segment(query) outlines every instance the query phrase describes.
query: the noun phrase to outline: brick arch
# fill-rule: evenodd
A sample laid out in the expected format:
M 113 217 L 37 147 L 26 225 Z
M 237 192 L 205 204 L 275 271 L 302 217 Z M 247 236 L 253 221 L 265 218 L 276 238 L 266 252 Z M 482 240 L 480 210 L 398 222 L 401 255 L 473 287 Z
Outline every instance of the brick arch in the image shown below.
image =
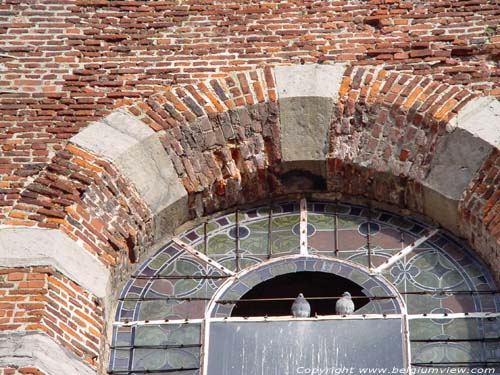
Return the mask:
M 357 67 L 346 70 L 339 92 L 340 98 L 336 106 L 337 120 L 331 130 L 330 152 L 328 158 L 329 189 L 352 195 L 363 195 L 375 200 L 385 202 L 423 214 L 461 237 L 465 237 L 499 276 L 498 260 L 500 255 L 499 196 L 497 191 L 500 181 L 498 170 L 498 149 L 500 145 L 500 103 L 493 97 L 483 97 L 467 88 L 442 83 L 431 78 L 404 74 L 390 73 L 378 68 Z M 346 175 L 351 184 L 345 184 Z
M 469 240 L 499 278 L 500 273 L 498 260 L 500 231 L 499 210 L 500 161 L 498 134 L 493 127 L 481 126 L 489 122 L 498 124 L 499 106 L 495 99 L 479 98 L 477 93 L 420 76 L 386 72 L 378 67 L 348 67 L 341 65 L 300 65 L 271 68 L 225 76 L 195 85 L 176 85 L 139 102 L 123 101 L 120 109 L 78 133 L 26 189 L 10 211 L 8 224 L 20 229 L 16 237 L 29 240 L 36 230 L 50 230 L 49 237 L 66 236 L 57 244 L 65 248 L 70 240 L 86 267 L 75 267 L 65 258 L 58 258 L 62 251 L 48 249 L 42 262 L 51 262 L 54 268 L 90 291 L 90 300 L 96 295 L 102 299 L 108 316 L 121 280 L 127 279 L 137 260 L 149 252 L 178 226 L 188 220 L 236 205 L 310 189 L 309 193 L 334 193 L 336 198 L 359 197 L 424 214 Z M 97 282 L 84 278 L 90 268 L 100 276 L 101 289 L 92 289 Z M 285 176 L 300 177 L 301 173 L 312 180 L 292 183 Z M 33 257 L 13 263 L 17 266 L 33 266 Z M 459 146 L 471 144 L 470 153 L 455 152 Z M 102 339 L 100 359 L 107 346 Z M 7 248 L 1 258 L 12 257 Z M 57 298 L 48 299 L 58 307 Z M 24 241 L 24 247 L 35 246 Z
M 498 211 L 498 194 L 493 192 L 500 181 L 498 172 L 499 122 L 500 106 L 495 98 L 485 97 L 467 88 L 442 82 L 429 77 L 387 71 L 379 66 L 302 65 L 272 68 L 214 79 L 207 83 L 172 88 L 142 103 L 132 104 L 128 110 L 156 131 L 188 193 L 191 215 L 209 214 L 229 206 L 296 191 L 283 177 L 293 171 L 324 179 L 327 192 L 335 192 L 381 202 L 423 214 L 460 236 L 466 237 L 491 267 L 498 265 L 500 228 L 495 215 Z M 305 186 L 324 184 L 305 180 Z M 308 121 L 315 125 L 303 127 Z M 300 139 L 295 145 L 293 138 Z

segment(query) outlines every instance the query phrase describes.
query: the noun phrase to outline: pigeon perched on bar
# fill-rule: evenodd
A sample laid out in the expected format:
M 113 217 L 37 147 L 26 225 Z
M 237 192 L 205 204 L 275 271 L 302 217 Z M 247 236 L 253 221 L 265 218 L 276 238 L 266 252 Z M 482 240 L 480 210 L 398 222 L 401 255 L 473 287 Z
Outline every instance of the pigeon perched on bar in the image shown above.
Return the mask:
M 338 300 L 337 300 L 335 308 L 336 314 L 341 315 L 348 315 L 353 313 L 354 311 L 354 304 L 351 298 L 351 294 L 347 291 L 342 294 L 342 297 Z
M 310 305 L 306 299 L 304 297 L 302 293 L 299 293 L 299 294 L 292 304 L 291 311 L 293 317 L 310 317 L 311 309 Z

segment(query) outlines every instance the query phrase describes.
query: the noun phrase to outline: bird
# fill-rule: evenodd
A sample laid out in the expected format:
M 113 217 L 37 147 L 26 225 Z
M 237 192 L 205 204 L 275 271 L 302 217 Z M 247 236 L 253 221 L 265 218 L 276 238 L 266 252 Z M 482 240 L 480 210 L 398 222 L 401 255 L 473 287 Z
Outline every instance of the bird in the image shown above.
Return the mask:
M 336 302 L 335 308 L 336 314 L 341 315 L 348 315 L 354 312 L 354 304 L 351 298 L 351 294 L 347 291 L 343 293 L 341 298 Z
M 294 318 L 295 317 L 310 317 L 311 309 L 310 305 L 302 293 L 299 293 L 297 297 L 294 301 L 291 308 L 291 312 Z

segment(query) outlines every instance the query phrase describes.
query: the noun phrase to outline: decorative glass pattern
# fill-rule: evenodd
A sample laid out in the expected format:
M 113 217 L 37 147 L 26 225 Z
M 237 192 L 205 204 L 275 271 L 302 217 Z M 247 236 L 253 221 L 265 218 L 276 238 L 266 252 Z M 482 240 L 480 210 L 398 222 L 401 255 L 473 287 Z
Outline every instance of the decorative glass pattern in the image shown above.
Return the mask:
M 208 256 L 227 268 L 231 270 L 243 269 L 274 257 L 297 253 L 299 252 L 299 234 L 296 228 L 299 224 L 300 216 L 299 205 L 295 203 L 275 204 L 271 208 L 266 206 L 239 211 L 237 216 L 235 213 L 213 219 L 190 230 L 180 237 L 182 241 Z
M 110 369 L 115 372 L 136 373 L 143 371 L 163 371 L 173 373 L 178 370 L 184 374 L 199 374 L 199 369 L 201 341 L 201 324 L 186 323 L 182 324 L 167 324 L 115 327 L 112 343 L 113 347 L 110 363 Z
M 464 246 L 455 241 L 452 237 L 439 233 L 399 261 L 389 270 L 383 274 L 395 284 L 399 291 L 404 295 L 409 314 L 426 313 L 496 312 L 500 311 L 500 302 L 498 294 L 495 294 L 496 289 L 494 281 L 485 268 Z
M 382 270 L 379 275 L 367 270 L 378 267 L 429 233 L 433 228 L 410 218 L 361 206 L 328 202 L 308 202 L 307 207 L 307 248 L 309 255 L 300 255 L 300 206 L 297 201 L 253 208 L 213 218 L 179 235 L 179 240 L 207 257 L 193 255 L 174 242 L 168 243 L 138 269 L 123 289 L 116 311 L 116 321 L 123 323 L 137 321 L 129 326 L 118 325 L 114 327 L 110 368 L 111 373 L 140 374 L 151 372 L 189 375 L 198 374 L 202 355 L 201 323 L 177 323 L 204 318 L 210 300 L 230 275 L 218 270 L 216 263 L 240 274 L 221 296 L 221 300 L 237 300 L 255 286 L 278 275 L 304 271 L 328 272 L 346 278 L 362 286 L 364 295 L 381 297 L 393 295 L 391 284 L 400 294 L 409 314 L 441 314 L 487 312 L 500 313 L 500 301 L 494 281 L 488 270 L 466 246 L 452 236 L 440 231 Z M 436 366 L 440 363 L 490 364 L 495 367 L 500 357 L 499 338 L 499 318 L 446 318 L 423 317 L 410 319 L 411 361 L 418 366 Z M 396 299 L 374 299 L 354 314 L 391 314 L 401 312 Z M 218 303 L 211 317 L 229 317 L 234 305 Z M 152 325 L 151 320 L 164 323 Z
M 206 304 L 211 298 L 215 291 L 225 278 L 219 271 L 197 258 L 187 253 L 174 243 L 171 243 L 162 249 L 147 263 L 136 272 L 126 285 L 120 298 L 116 316 L 116 320 L 122 321 L 137 320 L 166 320 L 192 318 L 202 318 Z
M 500 370 L 500 318 L 459 318 L 453 319 L 441 318 L 439 319 L 419 319 L 409 320 L 412 362 L 415 367 L 425 366 L 430 362 L 451 367 L 479 367 L 483 368 L 490 367 Z

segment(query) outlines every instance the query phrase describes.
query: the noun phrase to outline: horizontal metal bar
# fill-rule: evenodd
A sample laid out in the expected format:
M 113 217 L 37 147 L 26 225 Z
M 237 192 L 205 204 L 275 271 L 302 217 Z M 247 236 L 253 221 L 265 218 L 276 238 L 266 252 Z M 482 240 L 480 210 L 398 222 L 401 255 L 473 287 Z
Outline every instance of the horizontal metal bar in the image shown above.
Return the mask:
M 265 316 L 251 317 L 231 317 L 200 319 L 152 320 L 114 322 L 113 325 L 119 327 L 127 327 L 141 325 L 183 324 L 190 324 L 201 323 L 205 321 L 211 322 L 220 321 L 286 321 L 309 320 L 324 320 L 347 319 L 361 320 L 366 319 L 388 319 L 401 318 L 403 314 L 353 314 L 351 315 L 320 315 L 309 318 L 294 318 L 290 315 L 284 316 L 273 316 L 269 317 Z M 411 314 L 407 315 L 408 319 L 445 319 L 468 318 L 500 318 L 500 313 L 452 313 L 450 314 L 445 313 L 441 314 Z
M 193 348 L 200 347 L 203 345 L 199 344 L 180 344 L 176 345 L 131 345 L 115 346 L 111 346 L 110 349 L 166 349 Z
M 304 318 L 297 318 L 290 315 L 285 316 L 257 317 L 235 317 L 213 318 L 210 319 L 210 322 L 263 322 L 288 321 L 314 321 L 337 320 L 360 320 L 383 319 L 402 319 L 403 315 L 399 314 L 364 314 L 362 315 L 317 315 L 312 317 Z
M 439 290 L 435 291 L 402 292 L 401 295 L 476 295 L 474 294 L 483 295 L 489 295 L 498 294 L 500 291 L 452 291 Z M 198 297 L 153 297 L 149 298 L 135 297 L 123 297 L 118 299 L 120 301 L 155 301 L 162 300 L 169 301 L 167 300 L 190 301 L 208 301 L 212 298 Z M 258 298 L 250 299 L 228 300 L 219 300 L 215 303 L 226 304 L 233 304 L 245 302 L 258 302 L 281 301 L 294 301 L 295 297 L 285 297 L 283 298 Z M 352 296 L 351 299 L 366 299 L 373 300 L 394 299 L 398 296 Z M 339 296 L 323 297 L 306 297 L 307 300 L 335 300 L 343 297 L 340 295 Z
M 258 302 L 281 301 L 294 301 L 296 298 L 285 297 L 287 298 L 259 298 L 251 299 L 229 300 L 219 300 L 215 302 L 217 303 L 226 304 L 230 303 L 251 302 Z M 394 296 L 352 296 L 351 299 L 368 299 L 372 300 L 385 299 L 394 299 L 398 297 Z M 339 295 L 340 296 L 328 297 L 304 297 L 308 300 L 335 300 L 343 297 Z
M 500 365 L 500 361 L 491 362 L 485 361 L 480 361 L 474 362 L 470 361 L 472 362 L 421 362 L 411 363 L 412 366 L 425 367 L 449 367 L 453 366 L 458 367 L 480 366 L 484 366 L 487 367 L 493 365 Z
M 146 320 L 128 321 L 126 320 L 122 322 L 113 322 L 113 326 L 120 327 L 144 326 L 151 325 L 169 325 L 192 324 L 201 324 L 205 319 L 197 318 L 199 319 L 175 319 L 171 320 L 167 319 L 161 320 Z
M 149 298 L 133 297 L 127 297 L 123 298 L 120 298 L 117 300 L 122 301 L 167 301 L 171 300 L 178 301 L 186 301 L 190 302 L 195 301 L 210 301 L 210 298 L 200 297 L 153 297 Z
M 410 342 L 419 342 L 424 343 L 437 342 L 446 343 L 451 342 L 449 343 L 456 342 L 500 342 L 500 337 L 495 337 L 493 338 L 482 338 L 470 339 L 466 338 L 462 339 L 450 339 L 452 338 L 444 339 L 410 339 Z
M 131 278 L 135 279 L 154 280 L 159 280 L 164 279 L 169 280 L 190 279 L 198 280 L 211 279 L 225 279 L 231 277 L 226 275 L 208 276 L 187 275 L 165 276 L 155 275 L 157 276 L 132 276 Z
M 409 314 L 407 318 L 411 320 L 416 319 L 444 319 L 467 318 L 500 318 L 500 313 L 480 312 L 465 312 L 463 313 L 453 313 L 433 314 L 429 313 L 429 314 L 423 313 L 425 314 Z
M 199 370 L 199 367 L 195 368 L 181 368 L 177 369 L 157 370 L 118 370 L 108 371 L 108 374 L 157 374 L 170 373 L 177 372 L 190 371 L 194 371 Z
M 449 296 L 458 295 L 490 295 L 499 294 L 500 292 L 496 290 L 483 291 L 457 290 L 456 291 L 452 290 L 448 290 L 438 289 L 440 290 L 428 291 L 403 292 L 399 293 L 402 295 L 451 295 Z

